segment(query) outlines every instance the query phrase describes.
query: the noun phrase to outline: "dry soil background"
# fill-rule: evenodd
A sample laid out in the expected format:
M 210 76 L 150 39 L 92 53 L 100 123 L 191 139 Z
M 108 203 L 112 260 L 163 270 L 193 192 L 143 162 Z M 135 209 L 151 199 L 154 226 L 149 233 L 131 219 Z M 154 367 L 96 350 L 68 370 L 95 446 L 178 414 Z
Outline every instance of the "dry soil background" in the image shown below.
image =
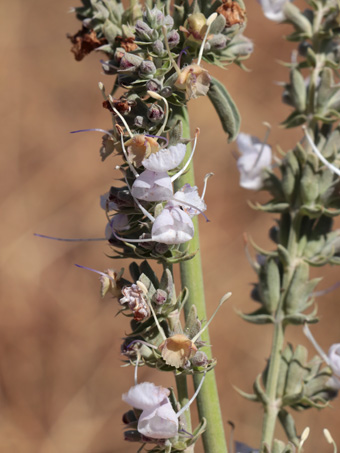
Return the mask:
M 120 368 L 119 342 L 127 327 L 122 318 L 116 317 L 117 303 L 109 299 L 100 300 L 96 275 L 75 268 L 74 262 L 100 269 L 110 266 L 120 267 L 123 263 L 112 263 L 105 255 L 109 248 L 103 243 L 60 243 L 34 238 L 33 232 L 72 237 L 102 236 L 106 220 L 99 206 L 99 195 L 106 192 L 113 180 L 116 161 L 112 158 L 103 164 L 99 158 L 100 134 L 69 135 L 68 131 L 91 127 L 108 127 L 110 122 L 107 112 L 102 109 L 97 82 L 111 83 L 101 72 L 98 55 L 91 55 L 80 63 L 75 62 L 65 35 L 78 30 L 78 24 L 68 10 L 72 5 L 67 0 L 12 0 L 2 4 L 0 42 L 2 57 L 1 70 L 1 211 L 0 396 L 0 453 L 116 453 L 137 451 L 136 445 L 123 443 L 121 415 L 127 408 L 120 397 L 133 383 L 132 369 Z M 233 297 L 223 308 L 214 322 L 211 334 L 214 355 L 218 358 L 217 376 L 226 430 L 229 435 L 228 419 L 236 424 L 236 437 L 253 446 L 258 445 L 262 411 L 254 404 L 245 401 L 232 389 L 233 384 L 250 392 L 253 380 L 263 368 L 270 348 L 271 328 L 246 325 L 235 313 L 234 308 L 249 311 L 254 307 L 249 299 L 250 283 L 254 278 L 243 251 L 242 233 L 246 231 L 264 246 L 269 245 L 267 230 L 273 222 L 273 216 L 255 213 L 247 207 L 247 199 L 257 200 L 258 194 L 245 192 L 238 185 L 238 175 L 232 153 L 236 145 L 228 144 L 208 99 L 198 99 L 191 103 L 191 126 L 202 128 L 196 157 L 197 181 L 200 185 L 205 173 L 212 171 L 216 174 L 210 182 L 207 197 L 210 224 L 201 223 L 202 250 L 208 310 L 210 314 L 225 291 L 233 291 Z M 287 149 L 302 132 L 286 133 L 276 126 L 290 111 L 280 105 L 281 88 L 273 83 L 288 77 L 275 60 L 290 58 L 290 47 L 282 42 L 281 36 L 289 30 L 263 19 L 258 3 L 253 0 L 247 4 L 249 23 L 247 34 L 255 43 L 254 54 L 247 64 L 252 72 L 243 72 L 237 67 L 212 71 L 228 86 L 243 115 L 242 130 L 262 137 L 264 133 L 263 121 L 271 121 L 273 128 L 269 143 Z M 310 411 L 298 416 L 298 429 L 311 426 L 311 439 L 306 448 L 308 452 L 330 452 L 320 431 L 327 425 L 339 442 L 339 401 L 334 401 L 333 407 L 319 413 Z M 322 322 L 312 330 L 326 350 L 331 343 L 340 341 L 338 291 L 319 301 Z M 173 382 L 169 376 L 144 369 L 139 378 L 169 385 Z M 334 268 L 322 271 L 328 275 L 319 287 L 325 287 L 337 280 L 338 270 Z M 290 342 L 305 341 L 297 327 L 289 330 Z

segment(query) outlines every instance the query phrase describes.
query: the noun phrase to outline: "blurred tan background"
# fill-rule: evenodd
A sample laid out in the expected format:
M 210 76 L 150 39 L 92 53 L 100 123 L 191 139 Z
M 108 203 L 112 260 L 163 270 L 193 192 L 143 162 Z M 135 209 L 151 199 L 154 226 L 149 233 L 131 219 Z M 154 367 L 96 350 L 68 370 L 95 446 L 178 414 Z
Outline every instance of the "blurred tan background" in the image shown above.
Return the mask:
M 136 452 L 137 445 L 124 443 L 121 416 L 127 408 L 120 397 L 133 383 L 133 369 L 121 368 L 120 341 L 128 327 L 123 318 L 116 317 L 117 303 L 109 299 L 100 300 L 97 275 L 75 268 L 74 262 L 98 269 L 127 267 L 127 263 L 111 262 L 105 254 L 110 251 L 105 243 L 62 243 L 35 238 L 33 232 L 68 237 L 103 236 L 105 217 L 99 206 L 99 195 L 105 193 L 113 182 L 116 160 L 112 157 L 103 164 L 99 159 L 100 133 L 71 135 L 68 131 L 92 127 L 110 127 L 108 112 L 101 108 L 101 95 L 97 87 L 98 80 L 110 85 L 112 79 L 102 75 L 98 55 L 92 54 L 80 63 L 75 62 L 65 33 L 78 31 L 79 26 L 73 15 L 67 12 L 71 5 L 67 0 L 13 0 L 2 3 L 1 26 L 1 108 L 1 211 L 0 394 L 0 453 L 85 453 Z M 259 214 L 247 208 L 247 199 L 256 200 L 261 196 L 242 190 L 238 185 L 238 174 L 232 152 L 236 147 L 228 144 L 208 99 L 198 99 L 191 103 L 192 127 L 202 128 L 196 157 L 197 183 L 201 186 L 204 174 L 213 170 L 215 177 L 210 181 L 207 197 L 209 224 L 201 223 L 202 250 L 208 310 L 211 314 L 220 297 L 228 290 L 234 294 L 215 320 L 211 332 L 213 351 L 218 360 L 217 374 L 227 435 L 231 434 L 226 421 L 231 420 L 236 424 L 236 438 L 256 448 L 260 439 L 261 409 L 238 396 L 232 385 L 251 392 L 253 379 L 263 370 L 270 349 L 271 327 L 246 325 L 235 313 L 234 308 L 250 312 L 256 306 L 249 298 L 250 284 L 255 278 L 244 255 L 242 233 L 246 231 L 263 246 L 270 246 L 267 231 L 275 216 Z M 243 116 L 242 131 L 264 137 L 263 121 L 270 121 L 274 127 L 269 143 L 288 149 L 301 132 L 286 133 L 276 126 L 290 111 L 280 104 L 281 89 L 273 83 L 288 77 L 275 60 L 290 58 L 290 49 L 280 38 L 288 29 L 265 20 L 257 3 L 253 1 L 248 4 L 249 27 L 246 34 L 254 40 L 255 52 L 247 64 L 251 72 L 246 73 L 236 67 L 213 71 L 229 88 Z M 340 445 L 339 422 L 340 403 L 337 399 L 330 408 L 321 412 L 309 411 L 297 416 L 299 432 L 307 425 L 312 429 L 306 452 L 331 452 L 322 435 L 322 428 L 328 427 Z M 340 341 L 338 291 L 324 297 L 319 304 L 321 323 L 312 330 L 326 351 L 331 343 Z M 165 385 L 173 384 L 172 377 L 143 368 L 139 378 Z M 322 269 L 327 278 L 318 286 L 323 289 L 338 280 L 338 269 Z M 291 343 L 306 342 L 298 328 L 288 330 Z

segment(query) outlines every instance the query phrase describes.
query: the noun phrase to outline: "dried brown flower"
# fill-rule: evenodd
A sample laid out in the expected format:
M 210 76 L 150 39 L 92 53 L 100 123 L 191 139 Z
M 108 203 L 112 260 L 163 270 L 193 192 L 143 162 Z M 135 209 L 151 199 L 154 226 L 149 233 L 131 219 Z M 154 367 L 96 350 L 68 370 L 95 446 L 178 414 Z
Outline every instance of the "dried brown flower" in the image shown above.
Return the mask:
M 115 39 L 118 45 L 126 51 L 129 52 L 131 52 L 137 49 L 139 47 L 138 46 L 135 42 L 134 43 L 135 39 L 134 37 L 127 37 L 117 36 Z
M 223 4 L 215 11 L 224 16 L 226 20 L 226 27 L 230 27 L 236 24 L 242 25 L 245 21 L 246 17 L 246 13 L 244 9 L 241 8 L 239 4 L 235 1 L 223 0 Z
M 77 61 L 81 61 L 84 57 L 90 53 L 95 49 L 107 43 L 106 38 L 100 38 L 99 40 L 94 30 L 89 30 L 84 27 L 73 36 L 68 34 L 67 36 L 73 44 L 71 50 L 74 54 Z
M 159 347 L 159 349 L 165 362 L 169 365 L 177 368 L 185 366 L 186 362 L 196 354 L 197 348 L 193 342 L 184 334 L 176 334 L 171 337 L 167 338 Z

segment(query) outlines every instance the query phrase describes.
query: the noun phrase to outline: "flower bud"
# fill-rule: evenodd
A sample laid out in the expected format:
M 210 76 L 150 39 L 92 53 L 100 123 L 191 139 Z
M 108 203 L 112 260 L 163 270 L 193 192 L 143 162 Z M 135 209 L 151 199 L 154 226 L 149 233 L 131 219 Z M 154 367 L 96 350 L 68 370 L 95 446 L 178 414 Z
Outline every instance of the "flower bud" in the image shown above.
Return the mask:
M 148 76 L 152 76 L 156 71 L 156 69 L 155 65 L 152 61 L 148 60 L 143 60 L 145 61 L 142 61 L 139 67 L 139 75 L 142 77 Z
M 195 355 L 192 357 L 191 362 L 194 367 L 203 367 L 208 365 L 209 361 L 209 360 L 206 354 L 202 351 L 197 351 Z
M 134 71 L 138 69 L 141 65 L 143 61 L 144 60 L 140 57 L 136 55 L 129 53 L 125 52 L 124 56 L 121 59 L 119 65 L 120 70 L 129 70 Z
M 170 49 L 174 48 L 179 43 L 180 39 L 180 37 L 177 31 L 176 30 L 172 30 L 172 31 L 168 33 L 167 38 Z
M 157 104 L 152 104 L 150 108 L 148 109 L 147 116 L 150 121 L 154 123 L 157 123 L 161 121 L 164 117 L 164 112 L 162 108 L 162 107 Z
M 168 297 L 167 292 L 161 289 L 157 289 L 155 293 L 152 298 L 152 301 L 157 305 L 163 305 L 167 300 Z
M 211 49 L 216 50 L 221 50 L 225 48 L 227 43 L 227 39 L 225 35 L 221 34 L 216 34 L 206 43 L 209 44 Z
M 137 20 L 136 24 L 135 25 L 135 29 L 137 36 L 138 36 L 145 39 L 151 39 L 153 31 L 143 20 Z
M 228 48 L 232 54 L 238 57 L 244 56 L 248 56 L 252 53 L 254 49 L 254 45 L 252 41 L 248 38 L 242 35 L 237 35 L 231 42 L 229 47 Z
M 162 87 L 160 82 L 159 81 L 155 79 L 152 79 L 147 81 L 146 86 L 147 91 L 159 92 Z
M 162 56 L 164 52 L 164 45 L 162 41 L 158 39 L 159 40 L 154 41 L 152 45 L 152 48 L 153 52 L 160 56 Z

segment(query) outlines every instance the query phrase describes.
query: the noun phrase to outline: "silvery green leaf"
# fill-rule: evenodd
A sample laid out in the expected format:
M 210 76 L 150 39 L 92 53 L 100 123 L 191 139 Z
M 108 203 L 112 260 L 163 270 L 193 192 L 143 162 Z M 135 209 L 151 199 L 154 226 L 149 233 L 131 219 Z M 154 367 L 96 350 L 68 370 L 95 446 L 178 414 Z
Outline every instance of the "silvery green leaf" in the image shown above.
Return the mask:
M 138 279 L 141 273 L 141 272 L 137 263 L 136 262 L 132 262 L 129 266 L 129 270 L 132 278 L 135 283 Z
M 300 178 L 300 168 L 299 163 L 293 151 L 289 151 L 286 155 L 284 159 L 280 168 L 282 175 L 282 189 L 284 194 L 289 201 L 295 193 L 295 189 Z
M 118 27 L 109 20 L 106 20 L 103 26 L 102 30 L 105 37 L 112 46 L 115 42 L 116 37 L 120 34 L 121 31 L 119 27 Z
M 261 325 L 262 324 L 275 324 L 275 320 L 273 316 L 267 314 L 266 310 L 263 308 L 261 308 L 249 314 L 245 314 L 240 311 L 236 311 L 237 314 L 243 319 L 248 322 Z
M 293 350 L 292 345 L 288 344 L 283 351 L 281 355 L 280 367 L 278 380 L 276 393 L 276 397 L 281 397 L 285 394 L 284 393 L 286 382 L 287 373 L 289 366 L 289 364 L 293 356 Z
M 299 443 L 299 439 L 297 435 L 295 424 L 294 420 L 291 414 L 288 413 L 285 409 L 281 409 L 278 414 L 280 422 L 285 431 L 286 434 L 289 440 L 295 445 Z
M 296 267 L 293 275 L 291 281 L 289 288 L 288 288 L 284 302 L 284 310 L 286 314 L 294 314 L 300 312 L 300 308 L 306 301 L 310 295 L 309 293 L 306 293 L 306 284 L 308 283 L 309 273 L 309 267 L 307 263 L 302 261 Z
M 285 444 L 281 441 L 277 439 L 274 439 L 273 443 L 273 447 L 272 448 L 271 453 L 282 453 L 284 448 L 285 448 Z
M 259 277 L 260 281 L 259 289 L 261 297 L 262 302 L 265 308 L 267 313 L 273 313 L 276 311 L 280 298 L 280 293 L 281 288 L 280 281 L 280 274 L 275 258 L 267 258 L 265 265 L 261 267 L 260 273 Z
M 313 324 L 318 322 L 318 318 L 314 318 L 316 317 L 314 315 L 317 313 L 313 313 L 309 315 L 299 314 L 289 315 L 285 316 L 285 323 L 287 324 L 298 325 L 302 325 L 306 323 L 308 323 Z
M 221 14 L 219 14 L 215 20 L 213 22 L 210 28 L 210 33 L 214 35 L 221 33 L 224 29 L 226 25 L 226 21 L 225 17 Z
M 303 387 L 303 379 L 308 370 L 306 369 L 307 363 L 308 351 L 304 346 L 298 345 L 295 350 L 292 358 L 289 364 L 285 389 L 284 396 L 285 394 L 285 398 L 291 395 L 297 395 L 302 391 Z
M 153 284 L 149 278 L 143 273 L 139 276 L 139 278 L 138 280 L 145 285 L 145 286 L 148 291 L 147 296 L 150 301 L 156 292 L 156 290 Z
M 174 126 L 170 129 L 169 134 L 169 146 L 174 145 L 176 145 L 181 140 L 183 133 L 183 125 L 181 120 L 177 120 L 177 121 Z
M 298 112 L 304 112 L 306 108 L 306 87 L 304 79 L 301 73 L 298 69 L 294 68 L 290 71 L 290 91 L 291 99 L 295 108 L 296 108 Z
M 192 305 L 187 316 L 184 333 L 191 339 L 192 338 L 200 331 L 201 327 L 201 323 L 197 315 L 197 309 L 195 305 Z
M 224 131 L 229 135 L 228 142 L 230 142 L 234 140 L 238 134 L 240 127 L 240 115 L 236 106 L 233 100 L 223 84 L 216 79 L 212 78 L 210 86 L 208 93 L 208 96 L 214 107 L 219 117 Z
M 319 186 L 315 180 L 318 179 L 312 167 L 308 161 L 303 169 L 302 174 L 300 181 L 300 192 L 302 203 L 308 204 L 306 205 L 313 204 L 317 200 L 319 193 Z
M 305 123 L 307 119 L 307 117 L 306 115 L 295 111 L 287 117 L 286 120 L 281 123 L 285 128 L 288 128 L 297 127 Z
M 307 37 L 312 37 L 312 27 L 311 23 L 301 12 L 298 7 L 297 7 L 290 2 L 288 0 L 283 7 L 283 12 L 286 18 L 286 20 L 293 24 L 297 31 L 302 32 Z

